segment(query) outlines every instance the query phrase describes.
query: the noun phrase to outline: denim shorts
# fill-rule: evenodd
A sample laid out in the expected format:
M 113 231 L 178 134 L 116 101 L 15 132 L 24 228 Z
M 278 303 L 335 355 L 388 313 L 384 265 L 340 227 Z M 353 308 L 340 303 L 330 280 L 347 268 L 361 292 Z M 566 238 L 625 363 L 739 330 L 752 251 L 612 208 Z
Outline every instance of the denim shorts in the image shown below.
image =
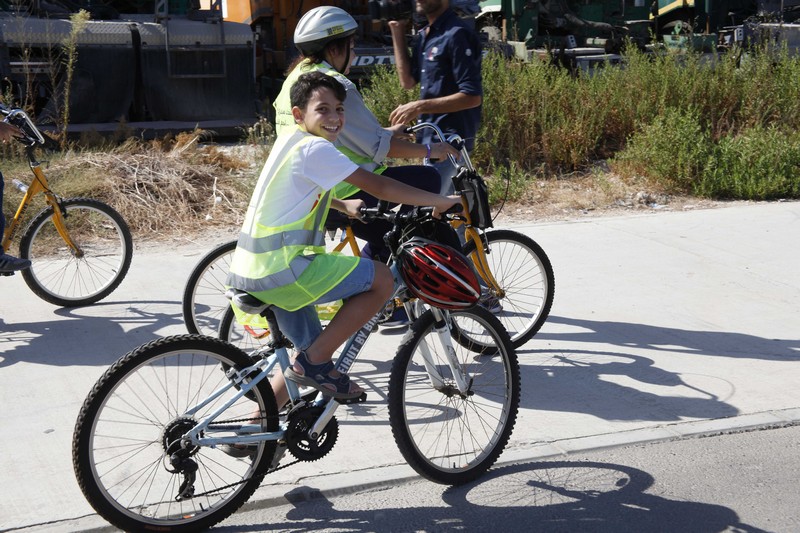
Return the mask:
M 332 289 L 312 304 L 295 311 L 287 311 L 277 306 L 273 307 L 278 325 L 285 336 L 290 340 L 297 350 L 306 350 L 323 330 L 317 313 L 316 304 L 333 302 L 365 292 L 372 286 L 375 274 L 374 261 L 362 258 L 350 274 Z

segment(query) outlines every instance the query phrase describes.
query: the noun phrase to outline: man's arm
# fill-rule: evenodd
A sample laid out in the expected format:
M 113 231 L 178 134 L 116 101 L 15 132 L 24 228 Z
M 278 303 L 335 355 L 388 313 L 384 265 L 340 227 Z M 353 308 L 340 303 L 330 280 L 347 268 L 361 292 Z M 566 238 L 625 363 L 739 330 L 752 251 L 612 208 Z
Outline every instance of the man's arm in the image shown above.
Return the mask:
M 414 101 L 398 106 L 390 115 L 389 119 L 392 124 L 408 124 L 414 121 L 422 114 L 441 114 L 455 112 L 476 107 L 482 104 L 482 97 L 479 95 L 471 95 L 459 92 L 451 95 L 435 98 Z
M 395 60 L 395 65 L 399 80 L 402 87 L 407 90 L 413 89 L 417 82 L 411 74 L 411 66 L 406 37 L 407 21 L 389 21 L 388 24 L 392 38 Z

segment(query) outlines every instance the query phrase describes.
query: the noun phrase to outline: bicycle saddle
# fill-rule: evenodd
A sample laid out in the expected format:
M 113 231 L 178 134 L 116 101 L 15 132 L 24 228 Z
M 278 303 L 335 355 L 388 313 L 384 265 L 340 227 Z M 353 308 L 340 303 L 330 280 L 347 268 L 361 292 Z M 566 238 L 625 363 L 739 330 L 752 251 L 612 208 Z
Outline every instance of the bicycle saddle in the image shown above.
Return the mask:
M 260 300 L 247 292 L 234 288 L 230 288 L 225 291 L 225 296 L 240 309 L 246 313 L 259 315 L 271 305 Z

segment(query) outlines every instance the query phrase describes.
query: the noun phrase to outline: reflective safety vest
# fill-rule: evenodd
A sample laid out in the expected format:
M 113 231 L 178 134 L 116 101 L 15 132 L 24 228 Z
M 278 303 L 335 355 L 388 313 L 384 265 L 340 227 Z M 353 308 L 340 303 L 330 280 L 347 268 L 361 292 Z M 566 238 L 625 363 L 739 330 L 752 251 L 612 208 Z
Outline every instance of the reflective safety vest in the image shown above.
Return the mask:
M 290 128 L 298 127 L 291 112 L 290 89 L 300 75 L 314 71 L 319 71 L 336 78 L 343 77 L 343 75 L 325 63 L 312 64 L 308 61 L 303 61 L 290 72 L 283 84 L 280 92 L 273 103 L 276 113 L 276 133 L 279 135 Z M 337 149 L 345 155 L 358 166 L 370 168 L 374 163 L 373 159 L 367 156 L 359 154 L 340 144 L 336 144 Z M 342 182 L 333 189 L 333 196 L 340 199 L 347 198 L 361 190 L 348 183 Z M 386 169 L 386 165 L 381 165 L 371 171 L 381 175 Z
M 325 253 L 324 225 L 331 202 L 331 191 L 325 191 L 309 214 L 298 220 L 278 226 L 268 226 L 263 223 L 262 213 L 268 213 L 279 199 L 275 197 L 276 184 L 293 179 L 293 162 L 302 146 L 316 137 L 298 129 L 293 133 L 278 137 L 254 191 L 231 263 L 227 285 L 247 292 L 264 302 L 276 305 L 289 311 L 295 311 L 317 300 L 339 284 L 358 264 L 358 257 Z

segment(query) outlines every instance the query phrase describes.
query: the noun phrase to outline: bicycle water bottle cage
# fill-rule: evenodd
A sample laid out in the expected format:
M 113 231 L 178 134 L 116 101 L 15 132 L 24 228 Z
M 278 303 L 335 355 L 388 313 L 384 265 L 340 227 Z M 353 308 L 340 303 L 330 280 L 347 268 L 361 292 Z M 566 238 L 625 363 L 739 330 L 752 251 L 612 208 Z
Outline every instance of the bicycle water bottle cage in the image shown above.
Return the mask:
M 226 291 L 225 296 L 240 309 L 246 313 L 250 314 L 259 315 L 271 305 L 263 302 L 250 294 L 244 291 L 235 288 L 231 288 Z

